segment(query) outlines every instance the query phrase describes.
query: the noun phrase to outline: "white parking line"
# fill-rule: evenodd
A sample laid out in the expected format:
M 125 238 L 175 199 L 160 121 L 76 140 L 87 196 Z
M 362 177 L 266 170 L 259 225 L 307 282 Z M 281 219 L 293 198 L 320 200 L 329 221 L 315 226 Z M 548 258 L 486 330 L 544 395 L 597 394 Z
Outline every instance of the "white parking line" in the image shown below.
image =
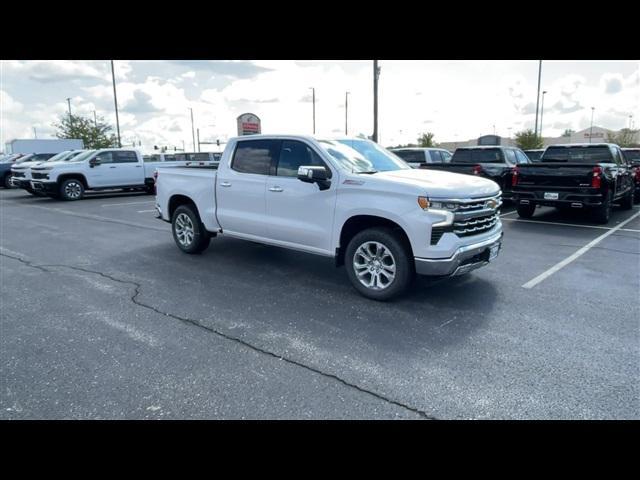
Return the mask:
M 503 216 L 511 215 L 517 213 L 517 211 L 513 211 L 511 212 L 510 212 L 500 215 L 500 217 L 505 217 Z
M 509 218 L 504 220 L 511 221 L 527 223 L 533 223 L 549 225 L 555 225 L 595 229 L 610 230 L 619 227 L 609 227 L 589 225 L 572 224 L 566 223 L 547 221 L 541 221 L 521 219 L 513 219 Z M 640 232 L 640 230 L 634 229 L 619 229 L 622 231 L 636 232 Z
M 150 210 L 142 210 L 136 212 L 138 213 L 143 213 L 156 212 L 156 210 L 154 209 Z
M 521 286 L 529 290 L 550 276 L 578 258 L 607 237 L 611 235 L 628 223 L 634 219 L 640 216 L 640 212 L 638 212 L 617 226 L 610 229 L 610 230 L 593 240 L 570 256 L 558 263 L 546 271 Z
M 122 203 L 108 204 L 104 204 L 100 206 L 102 207 L 118 206 L 125 205 L 133 205 L 142 204 L 155 203 L 155 201 L 144 201 L 142 202 L 134 202 Z

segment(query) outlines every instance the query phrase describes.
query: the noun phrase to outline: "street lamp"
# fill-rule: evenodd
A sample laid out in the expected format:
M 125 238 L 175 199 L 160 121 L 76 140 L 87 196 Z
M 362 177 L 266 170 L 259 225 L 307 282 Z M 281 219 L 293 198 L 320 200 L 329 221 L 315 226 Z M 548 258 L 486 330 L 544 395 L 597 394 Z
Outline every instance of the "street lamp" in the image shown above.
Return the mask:
M 313 87 L 309 87 L 312 91 L 312 102 L 313 108 L 312 112 L 313 118 L 313 133 L 315 136 L 316 131 L 315 108 L 315 88 Z
M 592 138 L 593 120 L 595 107 L 591 107 L 592 113 L 591 118 L 591 122 L 589 138 L 589 143 L 592 143 Z
M 191 113 L 192 134 L 193 147 L 193 151 L 196 152 L 196 146 L 195 133 L 194 124 L 193 113 L 193 109 L 190 107 L 189 109 Z
M 345 96 L 345 135 L 348 135 L 348 97 L 350 93 L 349 91 L 346 91 Z
M 547 92 L 548 91 L 543 91 L 542 94 L 542 102 L 540 116 L 540 130 L 539 128 L 540 134 L 540 138 L 542 139 L 543 114 L 544 104 L 544 96 Z
M 538 84 L 537 92 L 536 109 L 535 128 L 534 126 L 535 131 L 534 134 L 537 139 L 538 131 L 538 109 L 540 97 L 541 74 L 541 68 L 542 62 L 543 61 L 539 60 Z
M 118 141 L 118 145 L 120 149 L 122 147 L 121 142 L 120 130 L 119 125 L 119 120 L 118 109 L 117 98 L 115 78 L 114 65 L 113 59 L 111 61 L 112 81 L 113 85 L 114 97 L 114 102 L 116 118 L 117 131 Z

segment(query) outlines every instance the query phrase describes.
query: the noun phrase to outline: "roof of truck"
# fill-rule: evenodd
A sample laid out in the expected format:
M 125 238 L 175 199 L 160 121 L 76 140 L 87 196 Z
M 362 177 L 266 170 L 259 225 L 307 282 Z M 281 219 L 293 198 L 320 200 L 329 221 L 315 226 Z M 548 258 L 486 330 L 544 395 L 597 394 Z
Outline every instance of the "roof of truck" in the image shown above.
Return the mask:
M 570 143 L 568 144 L 557 144 L 551 145 L 547 148 L 556 147 L 567 147 L 565 148 L 572 147 L 601 147 L 606 146 L 608 147 L 617 145 L 610 143 Z

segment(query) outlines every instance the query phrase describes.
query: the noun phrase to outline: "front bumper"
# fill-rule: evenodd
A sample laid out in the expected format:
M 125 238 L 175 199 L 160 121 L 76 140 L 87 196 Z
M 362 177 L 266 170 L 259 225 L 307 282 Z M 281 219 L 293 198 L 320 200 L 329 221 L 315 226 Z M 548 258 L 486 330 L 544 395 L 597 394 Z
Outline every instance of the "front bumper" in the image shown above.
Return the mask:
M 51 182 L 33 181 L 33 179 L 30 183 L 31 187 L 34 191 L 43 193 L 48 194 L 58 193 L 58 187 L 56 182 Z
M 447 258 L 431 259 L 415 257 L 415 265 L 416 273 L 420 275 L 435 276 L 452 276 L 461 275 L 486 265 L 495 259 L 495 256 L 491 259 L 491 251 L 497 249 L 496 256 L 501 249 L 502 243 L 503 232 L 501 231 L 491 237 L 480 242 L 460 247 L 456 251 L 451 257 Z
M 11 184 L 13 187 L 25 189 L 31 189 L 30 180 L 27 179 L 14 177 L 12 176 L 11 180 Z

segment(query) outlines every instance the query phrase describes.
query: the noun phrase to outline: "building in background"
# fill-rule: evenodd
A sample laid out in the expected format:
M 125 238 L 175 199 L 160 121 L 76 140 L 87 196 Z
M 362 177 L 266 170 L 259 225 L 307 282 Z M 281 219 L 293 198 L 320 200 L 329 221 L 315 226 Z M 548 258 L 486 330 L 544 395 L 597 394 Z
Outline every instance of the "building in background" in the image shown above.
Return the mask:
M 551 137 L 543 137 L 543 147 L 556 144 L 573 143 L 589 143 L 590 136 L 592 133 L 591 141 L 598 143 L 606 142 L 609 133 L 617 134 L 621 131 L 615 131 L 593 125 L 593 128 L 587 128 L 573 133 L 569 136 Z M 486 135 L 481 137 L 465 141 L 451 142 L 440 142 L 437 146 L 452 151 L 459 147 L 475 146 L 487 143 L 493 135 Z M 505 146 L 515 146 L 515 138 L 498 137 L 498 144 Z M 635 141 L 640 144 L 640 132 L 636 132 Z

